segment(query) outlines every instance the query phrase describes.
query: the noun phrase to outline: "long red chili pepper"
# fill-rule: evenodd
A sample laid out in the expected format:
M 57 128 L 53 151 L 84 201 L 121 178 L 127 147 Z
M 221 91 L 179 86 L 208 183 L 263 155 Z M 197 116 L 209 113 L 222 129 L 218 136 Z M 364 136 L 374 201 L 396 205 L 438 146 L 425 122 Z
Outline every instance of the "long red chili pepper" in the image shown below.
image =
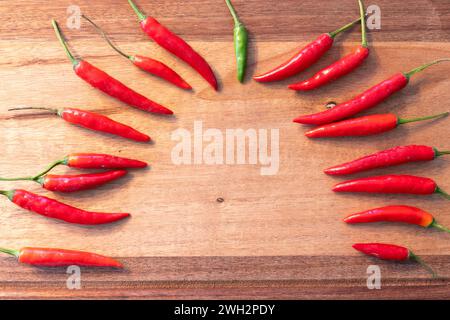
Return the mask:
M 23 190 L 18 189 L 8 191 L 0 190 L 0 194 L 4 195 L 11 201 L 17 205 L 25 209 L 50 218 L 61 220 L 71 223 L 86 225 L 95 225 L 111 223 L 125 218 L 130 217 L 130 213 L 105 213 L 85 211 L 62 203 L 58 201 Z
M 324 68 L 308 79 L 288 86 L 291 89 L 301 91 L 307 91 L 316 89 L 341 77 L 349 73 L 359 67 L 369 54 L 368 43 L 367 44 L 365 25 L 365 12 L 361 1 L 359 0 L 362 32 L 362 44 L 354 49 L 353 52 Z
M 105 172 L 89 174 L 71 175 L 56 175 L 48 174 L 31 177 L 11 178 L 0 178 L 0 181 L 18 181 L 23 180 L 34 181 L 40 184 L 44 188 L 51 191 L 64 192 L 73 192 L 95 188 L 119 178 L 127 174 L 127 171 L 123 170 L 114 170 Z
M 300 116 L 292 121 L 303 124 L 307 124 L 322 125 L 344 119 L 375 106 L 383 101 L 394 93 L 405 87 L 408 83 L 411 76 L 423 70 L 432 65 L 445 61 L 450 61 L 450 58 L 444 58 L 425 64 L 406 73 L 397 73 L 390 78 L 370 88 L 364 92 L 350 100 L 318 113 Z
M 369 223 L 378 222 L 399 222 L 421 226 L 427 228 L 435 228 L 450 233 L 450 229 L 443 226 L 436 222 L 435 218 L 430 213 L 415 207 L 400 205 L 393 205 L 377 208 L 376 208 L 361 212 L 352 214 L 346 217 L 343 221 L 349 224 Z
M 441 188 L 437 186 L 436 182 L 429 178 L 409 175 L 384 175 L 382 176 L 376 176 L 351 180 L 336 184 L 332 189 L 334 192 L 354 192 L 377 193 L 399 193 L 410 194 L 427 195 L 437 193 L 450 200 L 450 195 L 444 192 Z
M 136 66 L 142 70 L 159 77 L 183 89 L 189 90 L 193 88 L 177 73 L 172 69 L 163 63 L 157 60 L 147 57 L 139 55 L 130 55 L 126 54 L 117 47 L 112 42 L 103 30 L 95 23 L 91 19 L 84 15 L 81 16 L 94 26 L 94 27 L 102 36 L 111 47 L 113 49 L 122 56 L 126 58 L 130 61 Z
M 360 18 L 332 32 L 320 35 L 317 39 L 307 45 L 295 54 L 295 55 L 285 62 L 271 70 L 263 74 L 252 77 L 254 80 L 260 82 L 270 82 L 283 80 L 297 74 L 306 69 L 316 62 L 330 49 L 333 44 L 334 38 L 340 33 L 347 30 L 360 21 Z
M 401 246 L 391 244 L 375 243 L 357 243 L 352 246 L 356 250 L 368 255 L 373 256 L 379 259 L 385 260 L 400 261 L 405 261 L 409 260 L 416 261 L 432 274 L 433 278 L 437 278 L 437 275 L 432 268 L 425 263 L 409 249 Z
M 365 156 L 355 160 L 328 168 L 324 170 L 325 173 L 331 175 L 346 175 L 378 168 L 393 166 L 411 162 L 426 161 L 431 161 L 442 155 L 450 154 L 450 151 L 440 151 L 437 149 L 432 147 L 421 145 L 410 145 L 406 146 L 400 146 L 389 149 Z
M 2 252 L 16 257 L 20 263 L 22 263 L 36 266 L 49 267 L 59 267 L 75 265 L 89 267 L 109 267 L 122 269 L 123 265 L 119 262 L 111 258 L 104 256 L 98 254 L 80 251 L 62 249 L 48 248 L 25 247 L 19 250 L 0 248 L 0 252 Z
M 58 25 L 56 21 L 52 19 L 52 23 L 57 37 L 64 49 L 67 55 L 71 61 L 76 75 L 83 79 L 92 86 L 121 101 L 136 108 L 149 112 L 164 114 L 173 114 L 173 112 L 167 108 L 147 98 L 131 89 L 116 79 L 84 60 L 75 58 L 69 50 L 65 41 L 62 36 Z
M 323 125 L 310 130 L 305 133 L 306 136 L 310 138 L 335 137 L 356 136 L 365 136 L 377 134 L 392 130 L 402 124 L 438 118 L 448 116 L 449 112 L 420 118 L 408 119 L 398 118 L 395 114 L 378 114 L 344 120 L 341 121 Z
M 123 137 L 132 140 L 140 142 L 148 142 L 152 139 L 147 135 L 136 130 L 131 127 L 111 119 L 105 116 L 84 110 L 72 108 L 56 109 L 32 107 L 21 107 L 19 108 L 12 108 L 7 111 L 24 110 L 45 110 L 59 116 L 66 121 L 89 129 Z
M 86 153 L 74 153 L 68 155 L 62 159 L 58 160 L 54 162 L 43 172 L 38 175 L 40 176 L 45 174 L 51 170 L 55 167 L 59 165 L 65 165 L 73 168 L 88 169 L 115 169 L 138 168 L 144 168 L 148 166 L 148 163 L 138 160 L 130 159 L 106 154 Z
M 127 0 L 140 20 L 140 25 L 143 31 L 159 45 L 187 63 L 194 69 L 216 90 L 218 89 L 217 80 L 211 68 L 204 58 L 199 54 L 188 44 L 182 39 L 176 35 L 152 17 L 144 15 L 137 7 L 133 1 Z

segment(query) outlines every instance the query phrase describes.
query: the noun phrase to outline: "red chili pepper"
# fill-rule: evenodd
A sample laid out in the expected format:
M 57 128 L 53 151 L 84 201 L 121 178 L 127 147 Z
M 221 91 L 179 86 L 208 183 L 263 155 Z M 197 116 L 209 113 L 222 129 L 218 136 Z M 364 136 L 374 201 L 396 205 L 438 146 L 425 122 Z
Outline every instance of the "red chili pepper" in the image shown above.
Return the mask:
M 359 67 L 362 63 L 369 55 L 369 51 L 366 37 L 365 22 L 365 12 L 361 1 L 359 1 L 362 31 L 362 44 L 356 48 L 355 48 L 353 52 L 330 65 L 324 68 L 308 79 L 288 86 L 291 89 L 301 91 L 307 91 L 316 89 L 341 77 L 349 73 Z
M 193 88 L 177 73 L 172 69 L 163 63 L 154 59 L 149 58 L 144 56 L 136 55 L 130 55 L 126 54 L 117 47 L 112 42 L 103 30 L 89 18 L 83 14 L 82 16 L 83 18 L 93 25 L 95 29 L 99 32 L 109 45 L 118 53 L 132 62 L 136 66 L 142 70 L 159 77 L 183 89 L 189 90 Z
M 395 129 L 399 125 L 407 123 L 433 119 L 448 116 L 449 112 L 441 114 L 413 119 L 402 119 L 393 114 L 378 114 L 349 119 L 320 126 L 306 132 L 305 135 L 310 138 L 335 137 L 358 136 L 365 136 L 378 134 Z
M 58 201 L 23 190 L 18 189 L 8 191 L 0 190 L 0 194 L 4 195 L 11 201 L 17 205 L 25 209 L 50 218 L 61 220 L 71 223 L 86 225 L 96 225 L 110 223 L 129 217 L 131 215 L 127 213 L 105 213 L 85 211 L 62 203 Z
M 182 39 L 176 35 L 152 17 L 148 17 L 139 10 L 133 1 L 127 0 L 140 20 L 140 25 L 143 31 L 159 45 L 176 56 L 190 65 L 194 69 L 216 90 L 218 89 L 217 80 L 211 68 L 204 58 L 199 54 L 188 44 Z
M 409 175 L 384 175 L 382 176 L 376 176 L 351 180 L 339 183 L 332 188 L 333 191 L 338 192 L 356 192 L 379 193 L 399 193 L 412 194 L 427 195 L 437 193 L 450 200 L 450 196 L 441 189 L 437 185 L 432 179 L 428 178 Z
M 372 87 L 361 94 L 346 102 L 339 104 L 332 108 L 318 113 L 300 116 L 292 121 L 303 124 L 307 124 L 322 125 L 344 119 L 375 106 L 383 101 L 394 93 L 400 90 L 406 86 L 411 76 L 423 70 L 432 65 L 445 61 L 450 61 L 450 59 L 443 59 L 437 60 L 414 69 L 406 73 L 399 73 L 394 75 L 390 78 Z
M 69 167 L 85 169 L 98 169 L 102 168 L 107 169 L 124 168 L 143 168 L 147 167 L 147 163 L 142 161 L 120 157 L 105 154 L 85 153 L 75 153 L 67 156 L 63 159 L 58 161 L 57 165 L 61 164 L 69 166 Z
M 426 269 L 432 274 L 433 278 L 437 278 L 437 274 L 433 270 L 433 269 L 426 264 L 417 256 L 410 250 L 404 247 L 391 244 L 375 243 L 358 243 L 351 246 L 355 249 L 367 255 L 373 256 L 379 259 L 385 260 L 400 261 L 405 261 L 409 260 L 416 261 Z
M 409 206 L 399 205 L 395 205 L 391 206 L 387 206 L 373 209 L 349 215 L 343 221 L 349 224 L 381 222 L 399 222 L 421 226 L 427 228 L 436 228 L 442 231 L 450 232 L 450 229 L 447 228 L 437 223 L 434 217 L 429 213 L 418 208 Z
M 42 187 L 50 191 L 65 192 L 73 192 L 95 188 L 119 178 L 127 174 L 127 171 L 123 170 L 114 170 L 105 172 L 89 174 L 73 175 L 54 175 L 50 174 L 34 176 L 35 177 L 9 178 L 0 178 L 0 181 L 16 181 L 23 180 L 34 181 L 42 185 Z
M 406 146 L 400 146 L 389 149 L 365 156 L 355 160 L 325 169 L 324 172 L 330 175 L 346 175 L 373 169 L 398 165 L 411 162 L 426 161 L 430 161 L 435 159 L 440 156 L 447 154 L 450 154 L 450 151 L 440 151 L 432 147 L 421 145 L 410 145 Z
M 80 251 L 62 249 L 46 248 L 38 248 L 26 247 L 19 250 L 15 250 L 3 248 L 0 248 L 0 252 L 2 252 L 16 257 L 20 263 L 23 263 L 36 266 L 47 267 L 59 267 L 75 265 L 89 267 L 109 267 L 122 269 L 123 267 L 121 263 L 111 258 L 104 256 L 98 254 Z
M 311 66 L 316 62 L 330 49 L 333 44 L 334 39 L 336 35 L 351 28 L 355 24 L 359 22 L 360 18 L 330 33 L 326 33 L 321 35 L 315 40 L 307 45 L 288 60 L 270 71 L 260 75 L 252 77 L 254 80 L 260 82 L 270 82 L 283 80 L 297 74 Z
M 24 110 L 45 110 L 59 116 L 66 121 L 89 129 L 123 137 L 132 140 L 140 142 L 148 142 L 152 139 L 147 135 L 136 130 L 124 124 L 115 121 L 105 116 L 95 113 L 83 110 L 72 108 L 56 109 L 32 107 L 11 108 L 7 111 Z
M 147 98 L 131 89 L 116 79 L 84 60 L 79 59 L 75 59 L 69 50 L 65 41 L 62 37 L 59 27 L 56 21 L 52 19 L 52 24 L 58 39 L 62 45 L 67 55 L 72 62 L 75 73 L 84 80 L 94 87 L 115 98 L 127 104 L 142 110 L 149 112 L 164 114 L 173 114 L 173 112 L 165 107 Z

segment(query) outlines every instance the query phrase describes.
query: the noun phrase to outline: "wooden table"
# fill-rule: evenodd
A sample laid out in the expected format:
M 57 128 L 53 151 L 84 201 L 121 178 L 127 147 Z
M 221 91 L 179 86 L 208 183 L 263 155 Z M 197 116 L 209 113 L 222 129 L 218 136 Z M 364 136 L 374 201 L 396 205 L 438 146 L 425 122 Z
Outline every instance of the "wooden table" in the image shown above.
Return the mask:
M 2 1 L 0 5 L 0 98 L 1 176 L 33 175 L 49 163 L 71 152 L 102 152 L 148 160 L 152 165 L 149 170 L 131 172 L 126 178 L 93 191 L 64 195 L 47 192 L 31 182 L 2 183 L 2 188 L 25 188 L 91 210 L 132 212 L 133 218 L 115 225 L 96 227 L 80 227 L 44 218 L 22 210 L 3 198 L 0 204 L 1 246 L 15 248 L 26 246 L 44 246 L 86 250 L 116 257 L 126 265 L 126 271 L 82 270 L 82 290 L 66 289 L 66 269 L 48 270 L 19 265 L 10 257 L 0 256 L 0 298 L 338 298 L 449 298 L 450 234 L 395 224 L 348 226 L 341 219 L 349 213 L 390 204 L 416 205 L 434 213 L 443 225 L 450 225 L 448 201 L 438 196 L 427 196 L 332 194 L 330 187 L 344 178 L 331 178 L 321 172 L 326 167 L 396 145 L 423 144 L 449 149 L 449 119 L 407 125 L 384 135 L 357 139 L 309 140 L 304 137 L 305 128 L 290 121 L 297 115 L 324 109 L 327 102 L 344 100 L 398 71 L 405 71 L 437 58 L 450 56 L 450 4 L 447 0 L 375 1 L 381 10 L 381 30 L 369 31 L 371 55 L 361 68 L 330 86 L 308 94 L 297 94 L 286 89 L 287 83 L 305 78 L 352 49 L 360 40 L 359 28 L 338 37 L 332 50 L 314 67 L 291 80 L 264 86 L 248 79 L 243 86 L 236 81 L 232 41 L 232 22 L 223 1 L 193 0 L 188 2 L 171 0 L 137 1 L 144 11 L 154 16 L 184 38 L 208 60 L 220 81 L 220 92 L 215 92 L 193 70 L 154 44 L 139 28 L 135 15 L 125 1 L 76 1 L 83 12 L 103 27 L 124 51 L 151 56 L 174 68 L 194 86 L 194 92 L 184 92 L 136 69 L 107 46 L 89 25 L 82 23 L 81 29 L 70 30 L 66 25 L 67 9 L 74 1 L 23 0 L 19 4 Z M 358 16 L 356 0 L 330 1 L 235 1 L 235 6 L 250 31 L 249 75 L 267 70 L 321 33 L 331 31 Z M 181 127 L 192 133 L 195 121 L 201 121 L 205 129 L 279 129 L 279 169 L 276 175 L 260 175 L 260 165 L 241 164 L 215 165 L 203 164 L 175 165 L 170 154 L 177 143 L 171 139 L 174 131 Z M 51 17 L 58 19 L 73 51 L 138 91 L 174 110 L 177 117 L 168 118 L 153 116 L 124 105 L 95 90 L 74 75 L 69 62 L 55 37 L 50 24 Z M 449 109 L 450 64 L 441 64 L 415 76 L 408 87 L 371 112 L 391 112 L 407 117 L 443 112 Z M 8 108 L 19 106 L 46 107 L 54 108 L 77 107 L 99 112 L 149 133 L 156 140 L 153 145 L 135 143 L 75 127 L 47 114 L 6 112 Z M 371 241 L 402 244 L 412 248 L 440 273 L 443 279 L 434 281 L 418 265 L 384 263 L 359 254 L 350 247 L 352 243 Z M 427 176 L 435 179 L 445 189 L 450 190 L 450 159 L 443 157 L 432 162 L 374 171 L 370 174 L 402 173 Z M 379 265 L 382 275 L 382 290 L 369 290 L 366 285 L 368 265 Z M 55 172 L 80 172 L 60 167 Z

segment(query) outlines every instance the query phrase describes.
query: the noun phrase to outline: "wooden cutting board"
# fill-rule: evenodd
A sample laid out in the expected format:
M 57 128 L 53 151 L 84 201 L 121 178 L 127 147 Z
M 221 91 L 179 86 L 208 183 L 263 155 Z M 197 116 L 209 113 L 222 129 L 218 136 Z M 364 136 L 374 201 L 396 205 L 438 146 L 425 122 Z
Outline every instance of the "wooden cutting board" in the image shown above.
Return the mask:
M 389 204 L 415 205 L 433 213 L 443 225 L 450 225 L 448 201 L 438 196 L 332 194 L 332 185 L 345 179 L 328 177 L 321 172 L 326 167 L 396 145 L 423 144 L 449 149 L 449 119 L 406 125 L 385 135 L 357 139 L 309 140 L 304 137 L 305 128 L 291 122 L 296 115 L 323 110 L 328 101 L 344 101 L 398 71 L 405 71 L 434 59 L 450 56 L 450 4 L 447 0 L 375 1 L 381 10 L 381 30 L 369 31 L 371 55 L 361 68 L 326 88 L 306 94 L 297 94 L 286 89 L 286 84 L 305 78 L 349 51 L 360 41 L 359 27 L 337 38 L 335 45 L 317 65 L 288 81 L 265 85 L 250 80 L 250 75 L 268 70 L 323 32 L 329 32 L 358 16 L 356 0 L 330 1 L 280 1 L 275 5 L 273 1 L 235 0 L 235 6 L 250 32 L 248 80 L 242 85 L 236 81 L 232 34 L 232 21 L 223 1 L 195 0 L 182 2 L 173 0 L 137 1 L 141 8 L 187 40 L 212 65 L 220 83 L 220 92 L 215 92 L 189 67 L 157 46 L 141 32 L 134 14 L 125 1 L 76 1 L 82 11 L 103 27 L 124 51 L 151 56 L 168 64 L 192 84 L 194 92 L 185 92 L 140 71 L 108 47 L 88 24 L 82 22 L 80 30 L 66 27 L 67 9 L 74 1 L 52 1 L 24 0 L 18 5 L 5 1 L 0 2 L 0 133 L 2 150 L 0 176 L 19 176 L 35 174 L 51 162 L 71 152 L 101 152 L 142 159 L 151 162 L 151 169 L 131 172 L 126 178 L 93 191 L 64 195 L 46 192 L 32 182 L 2 183 L 1 189 L 22 188 L 91 210 L 132 212 L 132 219 L 113 225 L 97 227 L 80 227 L 50 220 L 22 210 L 3 198 L 0 202 L 0 244 L 5 247 L 42 246 L 86 250 L 116 257 L 126 265 L 126 271 L 82 270 L 82 289 L 68 290 L 66 269 L 49 270 L 20 265 L 10 257 L 0 256 L 0 298 L 405 298 L 449 298 L 450 234 L 395 224 L 348 226 L 341 221 L 346 214 Z M 178 142 L 171 139 L 176 129 L 184 128 L 193 135 L 194 122 L 201 122 L 203 130 L 216 129 L 224 135 L 227 129 L 279 130 L 279 168 L 275 175 L 260 175 L 261 164 L 174 164 L 171 154 Z M 69 62 L 55 37 L 50 24 L 51 17 L 58 20 L 73 51 L 139 92 L 173 109 L 176 117 L 166 118 L 147 114 L 120 103 L 95 90 L 74 75 Z M 446 112 L 449 108 L 450 64 L 441 64 L 415 76 L 408 87 L 370 112 L 392 112 L 407 117 Z M 61 108 L 78 107 L 102 113 L 151 134 L 155 144 L 140 144 L 74 127 L 53 116 L 45 114 L 7 112 L 8 108 L 18 106 Z M 384 263 L 357 253 L 351 247 L 352 243 L 373 241 L 402 244 L 412 248 L 436 269 L 443 279 L 433 281 L 418 265 Z M 411 174 L 432 177 L 445 189 L 450 190 L 450 158 L 441 158 L 432 162 L 374 171 L 368 174 Z M 366 285 L 368 265 L 379 265 L 382 277 L 382 290 L 369 290 Z M 57 168 L 58 173 L 79 171 Z

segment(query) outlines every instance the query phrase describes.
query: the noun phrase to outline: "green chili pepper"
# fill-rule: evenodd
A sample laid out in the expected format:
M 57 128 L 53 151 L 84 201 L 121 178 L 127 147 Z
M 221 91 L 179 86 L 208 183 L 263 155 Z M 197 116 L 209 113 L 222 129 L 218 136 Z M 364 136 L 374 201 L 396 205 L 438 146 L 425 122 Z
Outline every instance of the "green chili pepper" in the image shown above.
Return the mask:
M 245 72 L 247 61 L 247 53 L 248 37 L 248 33 L 245 27 L 239 19 L 233 6 L 229 0 L 225 0 L 228 7 L 233 18 L 234 22 L 234 45 L 236 57 L 237 69 L 237 74 L 238 80 L 242 83 L 244 79 Z

